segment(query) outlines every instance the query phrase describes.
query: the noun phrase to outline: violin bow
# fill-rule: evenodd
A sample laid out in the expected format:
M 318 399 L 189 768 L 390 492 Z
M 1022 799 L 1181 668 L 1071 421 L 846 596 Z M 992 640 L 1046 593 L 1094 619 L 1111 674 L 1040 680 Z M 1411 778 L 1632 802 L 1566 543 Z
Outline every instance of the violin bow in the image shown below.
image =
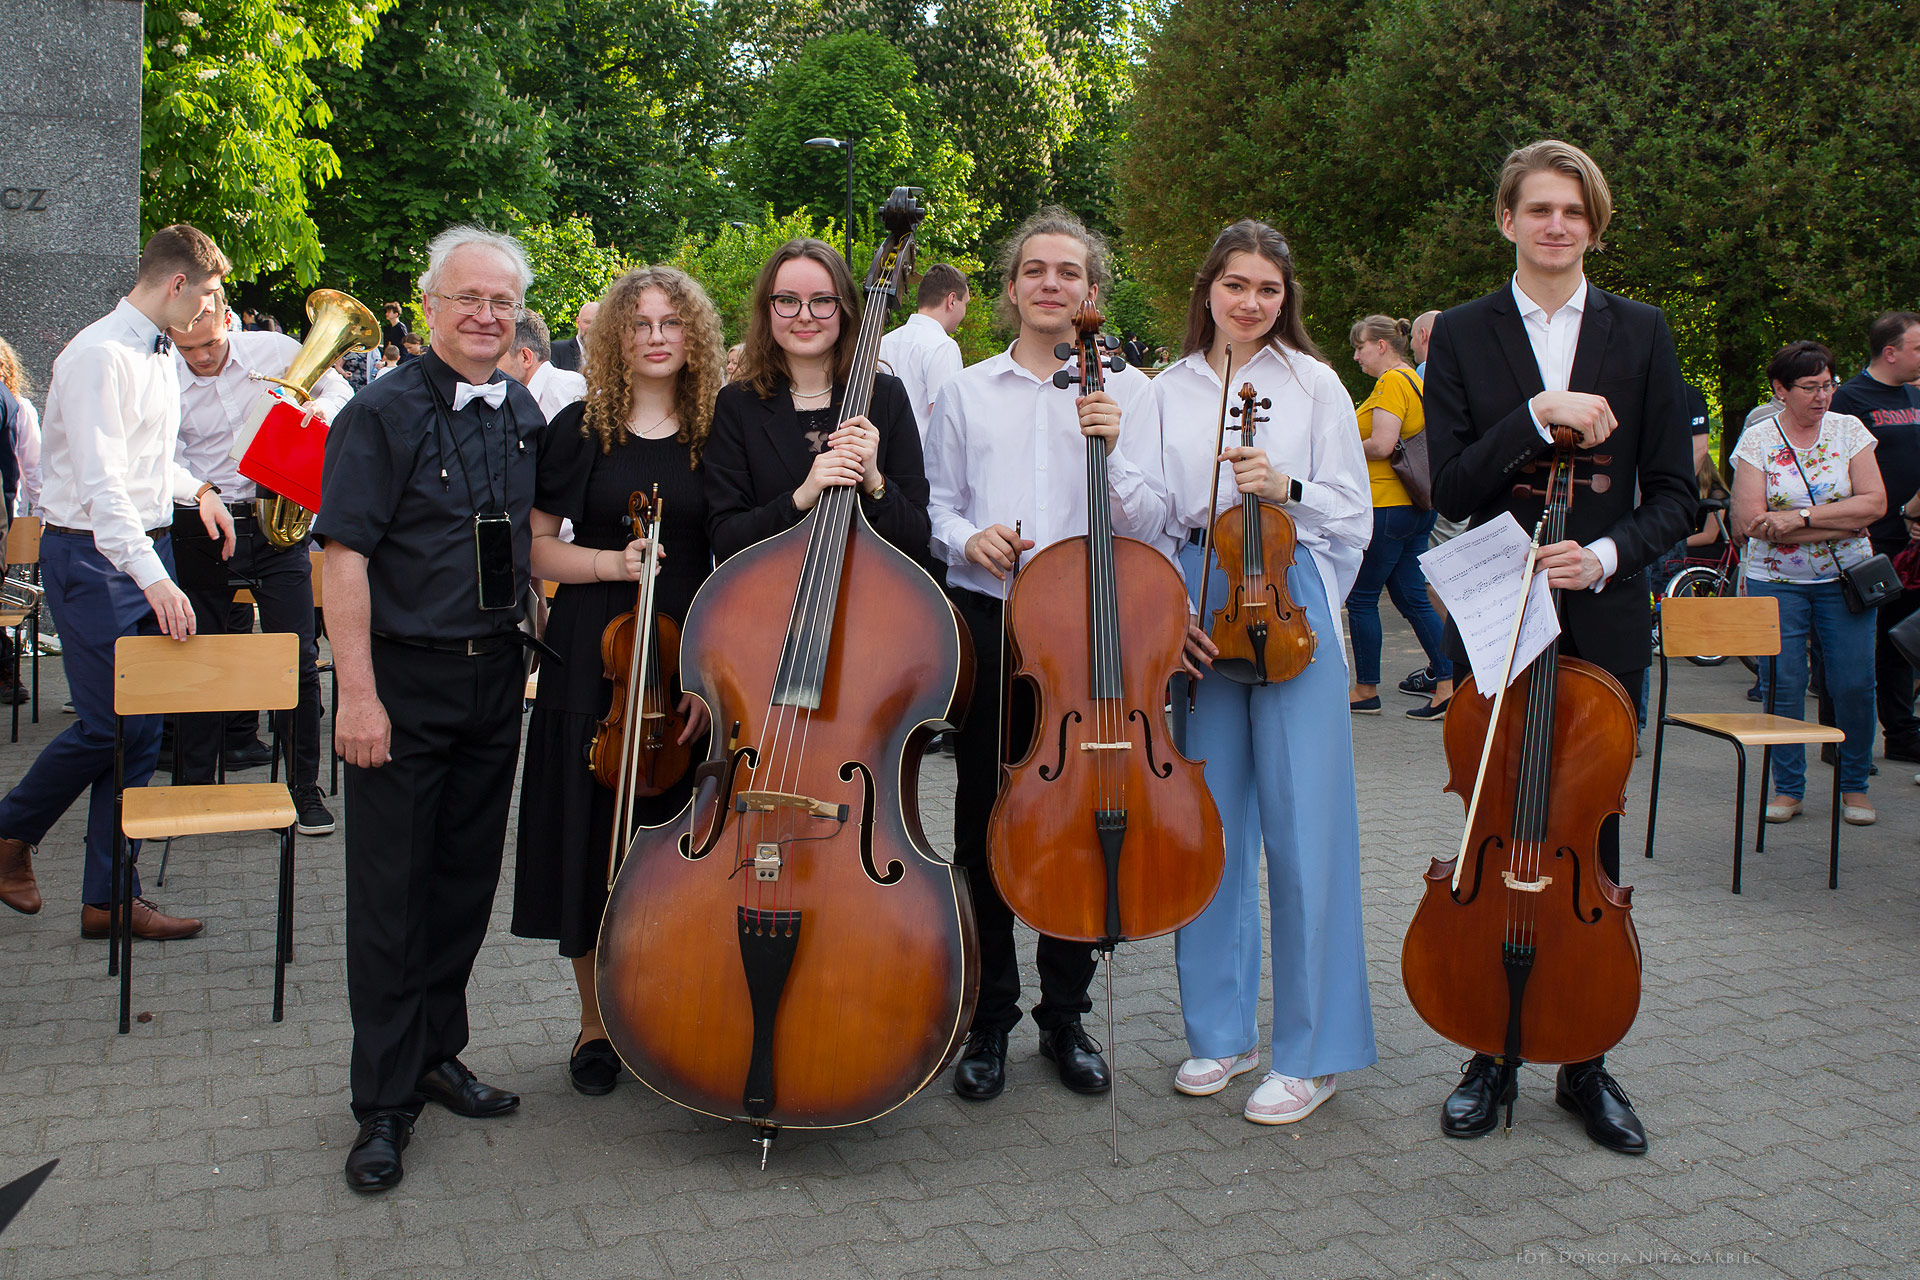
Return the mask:
M 629 662 L 624 738 L 616 787 L 615 809 L 608 853 L 607 885 L 611 888 L 630 833 L 633 805 L 633 774 L 637 764 L 645 698 L 641 682 L 654 629 L 653 603 L 663 505 L 656 483 L 651 501 L 637 490 L 630 499 L 629 516 L 635 536 L 645 536 L 648 543 L 642 577 L 637 593 L 634 643 Z
M 1231 383 L 1232 363 L 1232 347 L 1230 343 L 1224 346 L 1225 368 L 1222 377 L 1222 389 L 1215 449 L 1213 457 L 1211 492 L 1203 523 L 1203 558 L 1198 607 L 1198 626 L 1204 632 L 1207 628 L 1207 604 L 1212 546 L 1212 533 L 1219 486 L 1220 456 L 1224 448 L 1224 434 Z M 1197 680 L 1189 676 L 1189 714 L 1193 713 L 1197 696 Z
M 1007 600 L 1012 588 L 1012 580 L 1019 570 L 1020 552 L 1019 544 L 1022 539 L 1022 522 L 1017 519 L 1014 528 L 1014 563 L 1007 580 L 1007 590 L 1002 597 L 1002 623 L 1000 643 L 1000 672 L 998 688 L 1000 733 L 1000 760 L 1003 768 L 1011 763 L 1011 727 L 1007 713 L 1010 695 L 1009 649 L 1006 624 Z

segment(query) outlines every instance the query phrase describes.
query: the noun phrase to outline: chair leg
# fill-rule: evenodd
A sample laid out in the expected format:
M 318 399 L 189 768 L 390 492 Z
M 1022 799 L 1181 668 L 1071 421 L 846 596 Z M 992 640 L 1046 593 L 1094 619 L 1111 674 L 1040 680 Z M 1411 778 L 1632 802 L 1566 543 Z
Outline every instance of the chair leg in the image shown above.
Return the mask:
M 19 684 L 20 664 L 20 643 L 21 629 L 17 627 L 14 629 L 14 639 L 11 670 L 13 687 L 17 689 Z M 15 743 L 19 742 L 20 712 L 20 704 L 15 700 L 12 704 L 11 719 L 11 742 Z
M 284 1017 L 285 972 L 291 958 L 291 915 L 295 828 L 290 826 L 281 832 L 281 854 L 279 884 L 276 909 L 275 975 L 272 1020 L 279 1023 Z
M 1743 744 L 1735 743 L 1737 767 L 1735 829 L 1732 886 L 1732 892 L 1737 895 L 1741 893 L 1743 843 L 1744 799 L 1747 771 L 1747 762 Z M 1760 789 L 1764 796 L 1764 786 Z
M 156 877 L 156 887 L 165 887 L 165 878 L 173 837 L 167 837 L 163 845 L 163 851 Z
M 1756 854 L 1764 851 L 1766 825 L 1764 812 L 1769 795 L 1771 780 L 1771 745 L 1765 745 L 1763 751 L 1758 787 L 1760 799 L 1757 819 Z
M 1842 802 L 1841 784 L 1840 777 L 1841 771 L 1838 759 L 1836 759 L 1833 775 L 1831 813 L 1829 884 L 1829 890 L 1837 890 L 1838 856 L 1838 839 L 1840 831 Z
M 1662 766 L 1665 724 L 1663 717 L 1657 722 L 1655 748 L 1650 787 L 1648 820 L 1645 853 L 1646 858 L 1651 859 L 1654 855 L 1655 829 Z
M 38 610 L 31 619 L 30 631 L 33 649 L 30 661 L 32 686 L 31 695 L 31 722 L 37 725 L 40 721 L 40 668 Z

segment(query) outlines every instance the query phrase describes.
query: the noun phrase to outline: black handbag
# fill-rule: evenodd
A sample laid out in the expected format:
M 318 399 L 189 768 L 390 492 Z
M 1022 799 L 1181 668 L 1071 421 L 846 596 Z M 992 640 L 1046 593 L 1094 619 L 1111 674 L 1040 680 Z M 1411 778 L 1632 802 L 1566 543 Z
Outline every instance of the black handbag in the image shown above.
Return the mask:
M 1899 596 L 1904 589 L 1888 555 L 1877 553 L 1851 567 L 1842 565 L 1831 542 L 1822 543 L 1838 569 L 1843 598 L 1850 612 L 1857 614 L 1868 612 Z M 1794 462 L 1811 500 L 1811 485 L 1798 457 L 1798 453 L 1786 436 L 1784 428 L 1776 417 L 1776 429 Z
M 1408 493 L 1413 508 L 1423 512 L 1432 510 L 1431 479 L 1427 433 L 1424 424 L 1421 431 L 1397 441 L 1388 459 L 1390 467 Z M 1423 390 L 1410 373 L 1408 381 L 1417 399 L 1423 398 Z

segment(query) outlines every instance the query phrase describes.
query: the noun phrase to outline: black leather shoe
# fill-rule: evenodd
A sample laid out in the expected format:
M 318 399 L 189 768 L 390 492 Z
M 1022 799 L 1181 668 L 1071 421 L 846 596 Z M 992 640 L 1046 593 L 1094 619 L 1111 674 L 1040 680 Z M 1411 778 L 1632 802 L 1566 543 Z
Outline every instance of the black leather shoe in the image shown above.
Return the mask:
M 1908 739 L 1888 739 L 1885 743 L 1884 756 L 1890 760 L 1911 763 L 1920 763 L 1920 740 Z M 1823 760 L 1826 752 L 1828 748 L 1823 748 Z
M 367 1117 L 362 1123 L 345 1165 L 345 1175 L 348 1185 L 357 1192 L 370 1193 L 388 1190 L 400 1183 L 404 1174 L 401 1153 L 409 1143 L 414 1119 L 404 1111 L 381 1111 Z
M 1446 1136 L 1464 1139 L 1478 1137 L 1492 1130 L 1498 1122 L 1500 1108 L 1517 1097 L 1517 1068 L 1502 1064 L 1490 1055 L 1476 1054 L 1464 1067 L 1462 1080 L 1443 1105 L 1442 1130 Z
M 519 1096 L 481 1082 L 455 1057 L 446 1061 L 420 1077 L 415 1088 L 428 1100 L 438 1103 L 456 1114 L 470 1118 L 484 1118 L 508 1113 L 517 1108 L 520 1102 Z
M 577 1045 L 570 1056 L 569 1077 L 573 1088 L 579 1093 L 589 1096 L 603 1096 L 612 1092 L 619 1082 L 623 1063 L 608 1039 L 602 1037 Z
M 1111 1089 L 1111 1077 L 1107 1066 L 1100 1054 L 1100 1047 L 1085 1031 L 1078 1020 L 1042 1033 L 1040 1048 L 1042 1055 L 1055 1062 L 1062 1083 L 1076 1092 L 1084 1094 L 1101 1094 Z
M 1008 1046 L 1008 1031 L 1003 1030 L 981 1030 L 971 1033 L 955 1071 L 954 1090 L 960 1096 L 973 1100 L 987 1100 L 998 1096 L 1005 1088 L 1005 1063 Z
M 226 770 L 235 771 L 264 766 L 272 762 L 274 753 L 268 745 L 255 738 L 248 742 L 224 747 L 221 759 Z
M 1643 1155 L 1649 1147 L 1645 1131 L 1624 1091 L 1605 1069 L 1600 1059 L 1591 1062 L 1561 1066 L 1556 1079 L 1556 1102 L 1563 1108 L 1582 1117 L 1587 1135 L 1604 1147 L 1625 1154 Z

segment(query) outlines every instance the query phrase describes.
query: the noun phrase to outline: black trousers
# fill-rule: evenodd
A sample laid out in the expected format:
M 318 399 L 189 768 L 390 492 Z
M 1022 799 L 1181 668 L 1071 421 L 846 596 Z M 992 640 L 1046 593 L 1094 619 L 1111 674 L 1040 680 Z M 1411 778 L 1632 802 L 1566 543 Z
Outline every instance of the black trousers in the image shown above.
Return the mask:
M 950 592 L 972 636 L 977 664 L 972 699 L 956 741 L 955 862 L 967 872 L 977 919 L 982 969 L 979 996 L 973 1020 L 973 1031 L 1008 1031 L 1020 1021 L 1020 975 L 1013 934 L 1014 917 L 993 883 L 987 856 L 988 827 L 1000 780 L 1001 707 L 1000 690 L 1004 687 L 1001 601 L 957 587 Z M 1043 1033 L 1076 1020 L 1091 1009 L 1088 988 L 1098 963 L 1090 946 L 1041 935 L 1036 949 L 1042 999 L 1031 1013 Z M 1022 685 L 1016 687 L 1007 709 L 1016 750 L 1032 733 L 1034 707 L 1030 692 Z
M 244 520 L 236 513 L 236 551 L 226 570 L 248 585 L 258 604 L 262 632 L 297 634 L 300 648 L 300 699 L 295 718 L 293 783 L 312 786 L 318 779 L 322 698 L 317 663 L 317 643 L 309 545 L 306 540 L 291 548 L 274 547 L 248 512 Z M 252 740 L 256 719 L 244 713 L 236 717 L 212 713 L 181 717 L 183 781 L 211 782 L 223 737 L 241 743 Z M 234 603 L 235 587 L 196 585 L 187 588 L 200 634 L 226 634 L 251 628 L 252 609 Z
M 352 1105 L 357 1119 L 385 1109 L 419 1113 L 418 1077 L 460 1053 L 469 1039 L 466 986 L 488 924 L 499 876 L 520 740 L 524 674 L 523 651 L 512 645 L 478 657 L 434 652 L 373 638 L 372 657 L 377 691 L 391 722 L 391 760 L 377 769 L 346 769 L 346 941 L 350 1012 L 354 1029 L 350 1069 Z
M 1897 598 L 1881 606 L 1876 612 L 1875 672 L 1877 713 L 1886 745 L 1912 748 L 1920 745 L 1920 719 L 1914 712 L 1915 685 L 1913 669 L 1888 639 L 1888 630 L 1920 608 L 1920 592 L 1905 591 Z

